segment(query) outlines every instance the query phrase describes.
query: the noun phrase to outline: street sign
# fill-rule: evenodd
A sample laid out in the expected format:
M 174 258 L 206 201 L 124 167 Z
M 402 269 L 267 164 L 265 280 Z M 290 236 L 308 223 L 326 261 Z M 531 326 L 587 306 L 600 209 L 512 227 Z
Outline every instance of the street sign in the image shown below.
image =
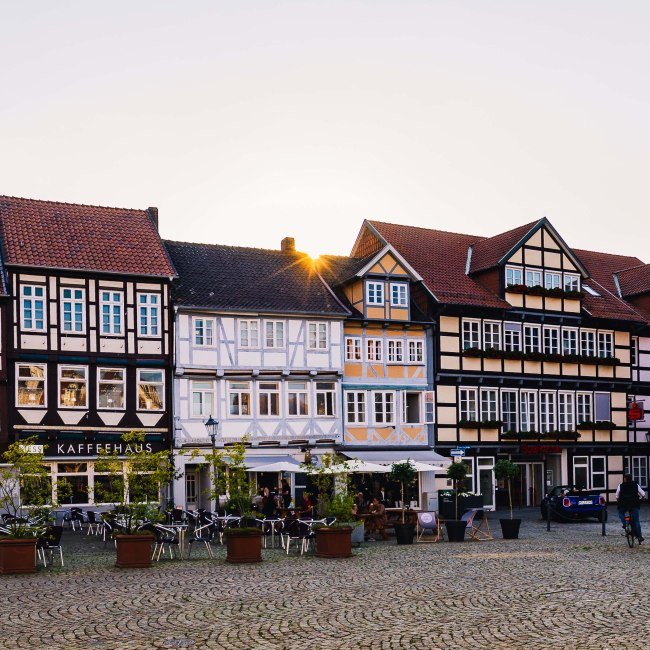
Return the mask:
M 452 449 L 450 453 L 451 457 L 462 457 L 466 454 L 465 453 L 464 449 Z

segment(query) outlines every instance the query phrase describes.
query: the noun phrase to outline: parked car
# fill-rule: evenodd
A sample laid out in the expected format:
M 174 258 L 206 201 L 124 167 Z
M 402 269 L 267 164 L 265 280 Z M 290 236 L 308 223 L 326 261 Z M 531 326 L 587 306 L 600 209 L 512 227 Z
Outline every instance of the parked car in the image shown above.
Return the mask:
M 546 519 L 548 511 L 552 520 L 563 521 L 594 518 L 600 521 L 606 520 L 607 515 L 605 498 L 598 490 L 579 489 L 571 485 L 554 486 L 542 500 L 541 507 L 542 518 Z

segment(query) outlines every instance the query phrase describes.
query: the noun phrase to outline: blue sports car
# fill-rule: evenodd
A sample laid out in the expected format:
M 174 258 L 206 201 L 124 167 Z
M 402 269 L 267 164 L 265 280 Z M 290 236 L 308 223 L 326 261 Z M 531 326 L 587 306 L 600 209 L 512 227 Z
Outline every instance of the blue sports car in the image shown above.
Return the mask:
M 590 490 L 578 489 L 570 485 L 553 487 L 543 499 L 541 505 L 541 515 L 545 520 L 548 512 L 552 520 L 564 521 L 591 518 L 595 518 L 601 522 L 607 518 L 606 501 L 603 495 L 598 490 Z

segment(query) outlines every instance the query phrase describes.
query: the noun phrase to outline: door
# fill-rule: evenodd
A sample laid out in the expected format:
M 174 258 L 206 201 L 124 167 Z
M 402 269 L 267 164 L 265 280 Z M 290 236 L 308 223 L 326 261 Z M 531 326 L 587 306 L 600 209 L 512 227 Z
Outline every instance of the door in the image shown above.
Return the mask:
M 483 497 L 483 503 L 485 508 L 489 510 L 494 510 L 495 502 L 494 462 L 494 458 L 477 458 L 478 472 L 478 484 L 479 492 Z

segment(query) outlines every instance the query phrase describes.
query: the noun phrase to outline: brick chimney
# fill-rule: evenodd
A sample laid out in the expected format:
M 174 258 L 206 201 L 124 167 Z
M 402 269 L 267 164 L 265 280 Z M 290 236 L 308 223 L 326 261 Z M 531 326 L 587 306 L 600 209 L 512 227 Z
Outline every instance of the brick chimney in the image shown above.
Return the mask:
M 158 208 L 156 207 L 148 207 L 147 210 L 150 219 L 154 225 L 154 226 L 157 232 L 159 228 L 158 213 Z
M 284 237 L 281 242 L 281 252 L 295 252 L 296 248 L 295 247 L 295 239 L 292 237 Z

